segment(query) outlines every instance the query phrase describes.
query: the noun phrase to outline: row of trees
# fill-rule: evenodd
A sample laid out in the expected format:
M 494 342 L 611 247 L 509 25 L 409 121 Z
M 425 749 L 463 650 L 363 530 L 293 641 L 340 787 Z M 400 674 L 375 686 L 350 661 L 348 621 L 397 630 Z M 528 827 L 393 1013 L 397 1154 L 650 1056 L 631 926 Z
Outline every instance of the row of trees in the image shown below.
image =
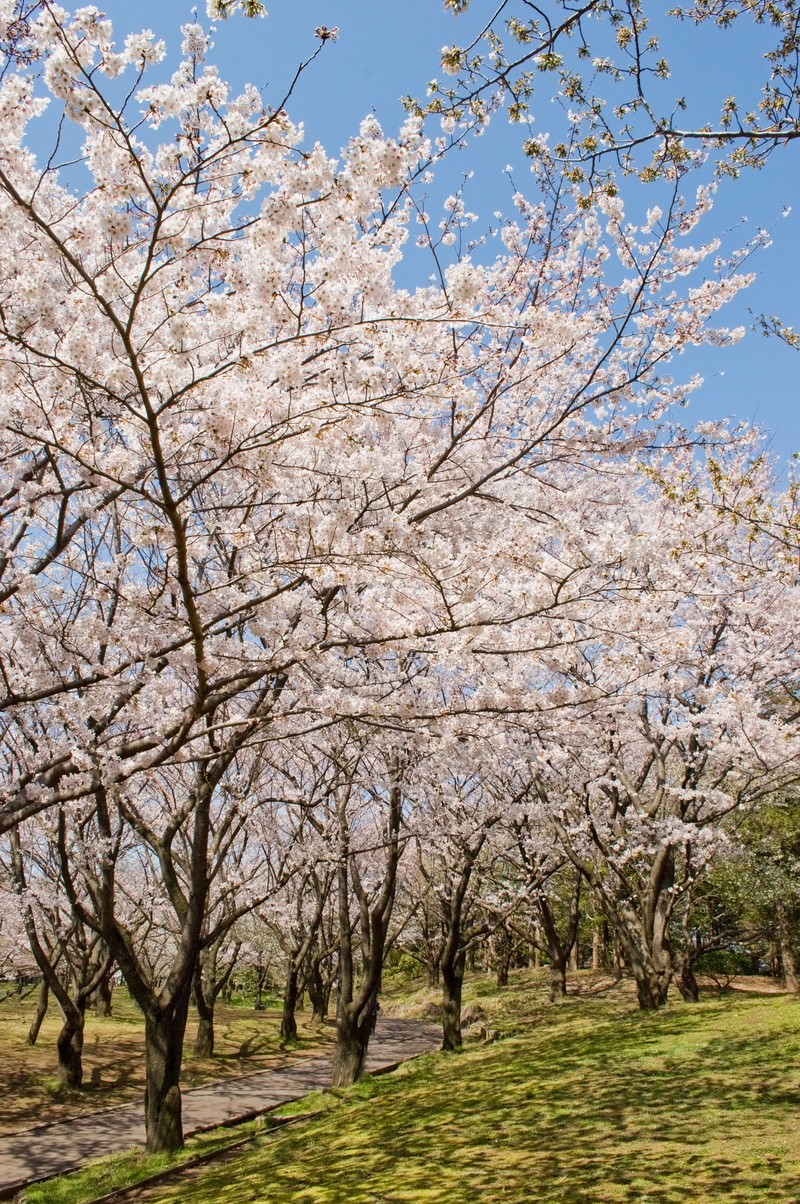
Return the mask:
M 521 950 L 549 962 L 552 1000 L 565 995 L 567 966 L 587 928 L 594 939 L 593 961 L 633 972 L 642 1008 L 660 1006 L 674 977 L 686 999 L 698 998 L 693 966 L 704 953 L 777 937 L 789 986 L 797 987 L 793 956 L 797 940 L 796 847 L 791 807 L 753 808 L 762 797 L 774 799 L 796 772 L 796 748 L 788 747 L 784 723 L 726 706 L 716 718 L 707 694 L 707 623 L 692 661 L 684 617 L 671 636 L 684 642 L 677 666 L 664 655 L 657 660 L 658 686 L 642 681 L 642 664 L 627 656 L 622 687 L 603 679 L 602 696 L 564 718 L 562 697 L 555 716 L 516 714 L 493 720 L 490 733 L 461 714 L 415 735 L 406 751 L 362 724 L 345 723 L 294 741 L 249 777 L 245 803 L 231 823 L 232 799 L 223 795 L 212 821 L 212 845 L 225 853 L 211 862 L 205 929 L 194 951 L 193 993 L 200 1019 L 196 1050 L 213 1053 L 214 1000 L 246 967 L 284 983 L 283 1036 L 294 1037 L 298 993 L 307 989 L 318 1020 L 325 1017 L 335 984 L 339 1027 L 336 1078 L 343 1083 L 357 1077 L 363 1061 L 387 955 L 409 952 L 443 989 L 444 1048 L 460 1045 L 461 990 L 467 958 L 490 948 L 501 972 Z M 64 810 L 24 823 L 12 833 L 7 873 L 5 949 L 19 969 L 24 930 L 38 969 L 65 1015 L 58 1055 L 65 1083 L 80 1084 L 83 1019 L 88 1000 L 109 978 L 114 960 L 100 936 L 98 830 L 95 808 L 86 805 L 79 816 Z M 180 937 L 181 910 L 164 886 L 156 842 L 118 824 L 114 836 L 115 922 L 125 929 L 138 972 L 154 988 L 166 982 L 174 968 Z M 715 670 L 723 681 L 737 645 L 730 630 L 715 633 Z M 179 887 L 186 893 L 192 867 L 180 846 L 173 857 Z M 560 674 L 562 691 L 584 689 L 586 665 Z M 767 765 L 764 722 L 779 748 Z M 163 824 L 175 821 L 174 800 L 162 798 Z M 595 650 L 592 677 L 611 649 Z M 677 611 L 675 594 L 662 589 L 661 596 Z
M 552 962 L 557 995 L 579 912 L 579 890 L 590 893 L 634 974 L 642 1007 L 661 1005 L 677 966 L 672 940 L 686 900 L 724 840 L 726 818 L 790 789 L 800 766 L 796 724 L 797 511 L 794 488 L 778 490 L 751 434 L 708 425 L 691 433 L 657 422 L 695 386 L 670 377 L 669 361 L 686 346 L 733 341 L 741 333 L 712 325 L 718 309 L 748 283 L 739 254 L 723 257 L 718 241 L 694 242 L 711 197 L 680 165 L 665 170 L 659 203 L 633 222 L 610 185 L 586 196 L 539 156 L 531 196 L 517 194 L 496 256 L 465 245 L 469 216 L 454 193 L 435 235 L 414 188 L 448 148 L 412 116 L 393 140 L 369 117 L 336 161 L 303 147 L 282 103 L 268 109 L 252 88 L 233 98 L 206 59 L 207 37 L 198 24 L 184 27 L 183 60 L 168 82 L 149 83 L 164 49 L 146 33 L 117 46 L 101 13 L 39 4 L 3 31 L 20 67 L 0 84 L 0 344 L 2 499 L 0 538 L 3 888 L 65 1021 L 58 1049 L 66 1081 L 78 1082 L 85 1004 L 116 966 L 145 1016 L 148 1148 L 181 1145 L 180 1068 L 192 995 L 213 1048 L 213 1002 L 256 929 L 269 928 L 288 962 L 285 1034 L 301 979 L 323 1005 L 335 978 L 339 997 L 334 1081 L 351 1082 L 362 1068 L 387 954 L 403 933 L 429 945 L 443 985 L 445 1045 L 460 1043 L 460 988 L 469 947 L 526 912 Z M 58 173 L 59 146 L 42 165 L 25 143 L 45 88 L 82 143 L 68 181 Z M 393 279 L 415 217 L 438 282 L 408 292 Z M 553 904 L 567 881 L 574 901 L 566 933 Z

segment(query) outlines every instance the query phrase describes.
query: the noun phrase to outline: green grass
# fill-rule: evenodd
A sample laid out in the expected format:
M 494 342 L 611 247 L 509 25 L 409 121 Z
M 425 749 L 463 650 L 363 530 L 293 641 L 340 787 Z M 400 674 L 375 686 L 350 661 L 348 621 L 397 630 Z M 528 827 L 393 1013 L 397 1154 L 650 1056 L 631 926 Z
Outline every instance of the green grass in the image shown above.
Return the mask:
M 366 1080 L 347 1091 L 324 1097 L 329 1108 L 323 1115 L 270 1136 L 256 1135 L 250 1148 L 138 1198 L 155 1202 L 234 1204 L 422 1202 L 578 1202 L 633 1201 L 649 1204 L 764 1201 L 800 1202 L 800 1013 L 796 1000 L 731 993 L 691 1006 L 676 1002 L 657 1015 L 640 1015 L 628 995 L 615 989 L 602 997 L 572 998 L 558 1007 L 546 1007 L 531 975 L 521 977 L 502 993 L 488 984 L 477 991 L 493 1025 L 510 1034 L 497 1044 L 471 1047 L 459 1055 L 425 1055 L 391 1075 Z M 92 1197 L 62 1197 L 48 1184 L 27 1200 L 62 1204 Z M 305 1101 L 304 1110 L 319 1107 L 318 1099 Z
M 247 1129 L 243 1126 L 236 1130 L 219 1129 L 190 1140 L 182 1151 L 174 1155 L 148 1155 L 141 1151 L 135 1150 L 96 1160 L 79 1171 L 72 1174 L 61 1176 L 27 1188 L 24 1193 L 24 1204 L 86 1204 L 119 1188 L 129 1187 L 193 1159 L 223 1149 L 254 1129 L 251 1124 Z

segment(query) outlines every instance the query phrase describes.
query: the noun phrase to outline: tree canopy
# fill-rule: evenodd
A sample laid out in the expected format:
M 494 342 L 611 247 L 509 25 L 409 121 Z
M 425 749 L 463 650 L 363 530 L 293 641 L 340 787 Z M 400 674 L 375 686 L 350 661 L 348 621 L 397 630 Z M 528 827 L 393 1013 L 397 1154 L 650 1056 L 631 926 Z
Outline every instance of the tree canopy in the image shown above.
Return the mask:
M 446 1046 L 460 1043 L 460 997 L 467 952 L 482 941 L 506 951 L 520 938 L 548 951 L 555 999 L 588 899 L 634 979 L 642 1008 L 660 1007 L 676 978 L 692 994 L 691 905 L 710 867 L 729 852 L 738 818 L 777 798 L 793 804 L 800 769 L 798 724 L 798 489 L 775 475 L 757 433 L 714 423 L 674 423 L 674 406 L 687 402 L 700 382 L 682 369 L 682 352 L 742 337 L 723 308 L 751 283 L 751 245 L 729 250 L 713 230 L 713 187 L 676 151 L 672 132 L 655 128 L 659 199 L 639 218 L 626 214 L 624 189 L 607 177 L 589 190 L 557 151 L 528 148 L 534 169 L 491 244 L 469 241 L 473 222 L 459 191 L 437 204 L 425 193 L 442 158 L 465 141 L 465 129 L 484 121 L 475 82 L 485 69 L 493 89 L 527 102 L 528 59 L 508 66 L 489 28 L 493 60 L 450 59 L 462 74 L 443 122 L 409 114 L 391 136 L 368 115 L 337 157 L 306 145 L 290 114 L 292 91 L 269 105 L 255 87 L 236 94 L 211 63 L 209 32 L 196 20 L 183 26 L 180 65 L 166 74 L 163 45 L 150 31 L 115 40 L 111 23 L 96 8 L 72 13 L 46 2 L 1 10 L 8 59 L 0 88 L 0 885 L 66 1019 L 59 1047 L 63 1078 L 80 1083 L 83 1014 L 87 999 L 116 964 L 145 1016 L 148 1067 L 145 1104 L 150 1149 L 173 1149 L 182 1143 L 180 1069 L 191 998 L 212 1048 L 213 1000 L 244 954 L 261 973 L 267 947 L 285 966 L 284 1032 L 290 1036 L 299 981 L 307 981 L 322 1014 L 336 980 L 339 1003 L 334 1077 L 339 1084 L 359 1076 L 373 1027 L 383 968 L 401 939 L 443 977 Z M 605 18 L 618 33 L 629 28 L 613 6 L 587 5 L 551 27 L 542 15 L 511 32 L 520 48 L 572 34 L 582 46 L 583 21 Z M 433 277 L 416 287 L 397 283 L 413 230 Z M 47 101 L 57 110 L 47 155 L 34 152 L 29 134 Z M 616 38 L 629 56 L 643 14 L 625 8 L 633 32 Z M 333 31 L 319 26 L 317 53 Z

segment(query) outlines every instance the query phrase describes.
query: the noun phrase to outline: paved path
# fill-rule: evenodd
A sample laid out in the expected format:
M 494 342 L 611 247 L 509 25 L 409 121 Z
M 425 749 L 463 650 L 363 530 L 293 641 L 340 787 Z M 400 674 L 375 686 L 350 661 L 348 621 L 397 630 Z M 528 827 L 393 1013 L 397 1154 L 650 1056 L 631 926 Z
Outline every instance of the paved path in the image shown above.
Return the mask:
M 141 1104 L 124 1106 L 16 1133 L 0 1139 L 0 1192 L 6 1199 L 27 1182 L 70 1171 L 97 1157 L 145 1145 L 145 1134 Z M 183 1122 L 186 1135 L 230 1121 L 239 1120 L 330 1085 L 331 1072 L 330 1055 L 291 1058 L 277 1067 L 183 1092 Z M 380 1019 L 368 1053 L 366 1071 L 371 1072 L 441 1047 L 441 1027 L 410 1020 Z

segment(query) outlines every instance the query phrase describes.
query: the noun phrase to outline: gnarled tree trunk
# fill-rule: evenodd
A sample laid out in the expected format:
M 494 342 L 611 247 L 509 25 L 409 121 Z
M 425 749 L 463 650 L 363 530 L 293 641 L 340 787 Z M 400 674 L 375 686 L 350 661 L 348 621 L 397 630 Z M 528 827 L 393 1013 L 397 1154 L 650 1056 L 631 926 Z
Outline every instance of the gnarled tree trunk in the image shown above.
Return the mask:
M 496 929 L 492 943 L 492 952 L 496 974 L 496 982 L 498 987 L 504 987 L 508 985 L 511 962 L 513 954 L 513 943 L 510 933 L 502 924 Z
M 548 970 L 549 984 L 549 1002 L 559 1002 L 567 997 L 567 961 L 560 949 L 556 954 L 550 949 Z
M 351 1085 L 361 1077 L 370 1039 L 374 1027 L 375 997 L 367 1000 L 364 1008 L 359 1008 L 355 1003 L 342 1007 L 337 1024 L 337 1034 L 332 1063 L 332 1086 L 338 1087 Z
M 571 897 L 566 930 L 561 934 L 554 911 L 547 897 L 540 896 L 537 905 L 541 927 L 546 940 L 549 963 L 549 997 L 551 1002 L 559 1002 L 565 998 L 567 993 L 567 969 L 572 966 L 572 961 L 577 945 L 577 935 L 580 917 L 580 907 L 583 872 L 577 869 Z
M 639 1010 L 648 1011 L 656 1010 L 664 1005 L 667 1000 L 669 987 L 673 974 L 673 969 L 669 960 L 660 959 L 660 963 L 651 957 L 642 954 L 642 951 L 629 949 L 628 952 L 631 969 L 636 985 Z
M 79 999 L 77 1003 L 59 1001 L 63 1017 L 63 1024 L 57 1039 L 58 1068 L 60 1081 L 67 1089 L 78 1089 L 82 1083 L 83 1073 L 82 1054 L 83 1050 L 86 998 Z
M 188 979 L 186 985 L 176 996 L 171 1006 L 162 1010 L 156 1008 L 145 1014 L 145 1055 L 146 1069 L 145 1106 L 146 1148 L 149 1153 L 173 1152 L 183 1146 L 182 1109 L 180 1078 L 184 1040 L 190 994 L 190 985 Z

